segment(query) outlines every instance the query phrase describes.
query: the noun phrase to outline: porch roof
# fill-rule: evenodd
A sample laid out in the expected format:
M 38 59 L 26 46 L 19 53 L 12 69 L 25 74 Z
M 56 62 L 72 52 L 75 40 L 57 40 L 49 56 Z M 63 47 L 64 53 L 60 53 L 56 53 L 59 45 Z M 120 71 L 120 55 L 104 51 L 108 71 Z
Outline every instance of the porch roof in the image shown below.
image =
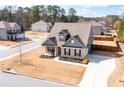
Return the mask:
M 56 38 L 54 37 L 50 37 L 52 38 L 48 38 L 42 45 L 46 45 L 55 46 L 57 45 L 56 40 Z

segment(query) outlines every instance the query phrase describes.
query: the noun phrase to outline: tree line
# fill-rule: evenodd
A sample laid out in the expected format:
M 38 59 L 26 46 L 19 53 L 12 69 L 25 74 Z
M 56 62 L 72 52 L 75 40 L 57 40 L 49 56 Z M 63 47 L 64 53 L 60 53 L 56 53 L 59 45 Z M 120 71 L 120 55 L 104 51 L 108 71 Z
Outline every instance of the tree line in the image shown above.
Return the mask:
M 3 7 L 0 11 L 0 20 L 3 20 L 11 22 L 16 22 L 20 25 L 23 30 L 29 30 L 30 27 L 32 23 L 36 22 L 40 20 L 44 20 L 44 21 L 52 23 L 52 25 L 56 22 L 77 22 L 79 20 L 79 16 L 77 16 L 77 11 L 75 9 L 71 8 L 68 11 L 68 13 L 66 13 L 65 9 L 55 5 L 50 5 L 46 6 L 42 5 L 36 5 L 29 8 L 30 7 L 23 7 L 25 8 L 21 7 L 11 6 L 7 6 Z
M 77 15 L 77 11 L 73 8 L 70 8 L 66 13 L 65 9 L 60 7 L 61 6 L 53 5 L 34 5 L 36 6 L 26 7 L 9 6 L 4 6 L 4 7 L 0 9 L 0 20 L 3 20 L 11 22 L 16 22 L 21 26 L 22 30 L 22 31 L 29 30 L 32 23 L 36 22 L 40 20 L 41 20 L 52 23 L 53 26 L 55 22 L 79 22 L 95 20 L 96 21 L 103 20 L 108 24 L 113 24 L 120 18 L 116 15 L 108 15 L 105 17 L 85 17 Z

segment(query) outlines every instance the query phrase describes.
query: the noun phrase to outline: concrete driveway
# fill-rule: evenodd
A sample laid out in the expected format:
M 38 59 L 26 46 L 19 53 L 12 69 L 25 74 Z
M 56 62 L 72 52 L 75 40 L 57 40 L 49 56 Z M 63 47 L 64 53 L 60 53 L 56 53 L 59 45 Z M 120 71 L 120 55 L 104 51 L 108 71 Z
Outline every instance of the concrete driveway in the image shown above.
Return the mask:
M 116 67 L 115 60 L 114 58 L 105 56 L 93 55 L 88 55 L 88 57 L 90 61 L 90 63 L 89 63 L 87 68 L 84 74 L 84 76 L 82 80 L 78 86 L 87 87 L 107 87 L 107 84 L 109 76 L 111 73 L 115 68 Z
M 67 85 L 56 83 L 48 81 L 38 79 L 30 78 L 25 76 L 15 75 L 7 73 L 0 72 L 0 87 L 63 87 L 67 86 Z

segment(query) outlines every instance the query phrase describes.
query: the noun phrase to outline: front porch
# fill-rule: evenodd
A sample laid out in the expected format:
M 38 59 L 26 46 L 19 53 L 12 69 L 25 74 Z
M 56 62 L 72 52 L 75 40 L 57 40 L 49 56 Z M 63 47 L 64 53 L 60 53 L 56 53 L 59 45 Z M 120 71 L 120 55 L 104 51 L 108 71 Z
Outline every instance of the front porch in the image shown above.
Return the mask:
M 53 58 L 57 56 L 59 56 L 59 55 L 58 51 L 59 53 L 58 49 L 59 51 L 58 47 L 54 46 L 50 46 L 46 45 L 44 47 L 44 52 L 43 50 L 44 53 L 40 56 L 43 58 Z
M 7 40 L 13 41 L 17 40 L 17 35 L 15 34 L 8 34 L 7 36 Z

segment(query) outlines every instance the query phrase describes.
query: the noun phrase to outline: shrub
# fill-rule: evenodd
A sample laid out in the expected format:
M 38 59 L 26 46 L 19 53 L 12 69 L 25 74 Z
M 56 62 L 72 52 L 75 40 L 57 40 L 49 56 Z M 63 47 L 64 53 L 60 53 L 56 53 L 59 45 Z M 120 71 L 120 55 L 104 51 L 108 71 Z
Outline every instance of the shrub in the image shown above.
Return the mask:
M 88 59 L 84 59 L 82 62 L 82 64 L 88 64 L 89 62 L 89 60 Z

